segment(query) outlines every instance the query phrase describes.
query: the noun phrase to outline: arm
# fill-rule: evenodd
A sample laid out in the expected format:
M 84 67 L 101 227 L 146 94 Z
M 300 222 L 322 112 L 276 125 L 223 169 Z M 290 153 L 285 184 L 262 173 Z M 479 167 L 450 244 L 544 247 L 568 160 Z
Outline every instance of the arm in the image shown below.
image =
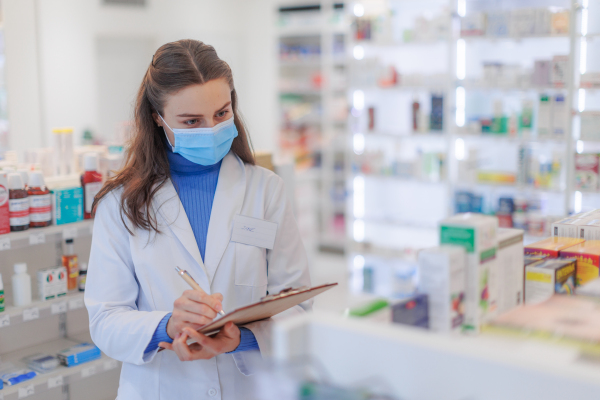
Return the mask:
M 173 313 L 168 313 L 160 322 L 155 331 L 150 342 L 143 353 L 145 354 L 154 350 L 155 350 L 159 347 L 159 343 L 164 342 L 171 343 L 174 341 L 170 337 L 167 332 L 167 325 L 172 314 Z
M 121 205 L 113 193 L 109 193 L 98 205 L 94 226 L 87 281 L 84 297 L 89 316 L 90 330 L 93 341 L 107 355 L 120 361 L 140 365 L 151 361 L 157 351 L 143 354 L 161 320 L 165 317 L 168 311 L 138 311 L 137 303 L 140 289 L 134 269 L 129 243 L 129 235 L 121 219 L 119 211 Z
M 286 288 L 292 287 L 294 288 L 311 285 L 306 254 L 292 209 L 291 202 L 286 197 L 283 180 L 277 176 L 272 177 L 275 186 L 272 198 L 267 207 L 265 214 L 265 219 L 278 224 L 277 234 L 273 250 L 267 250 L 268 285 L 267 289 L 269 293 L 277 293 Z M 306 312 L 312 308 L 312 301 L 307 301 L 267 320 L 254 322 L 244 326 L 254 334 L 262 355 L 267 356 L 271 354 L 271 330 L 273 321 L 293 315 Z M 246 352 L 232 354 L 239 369 L 243 374 L 250 374 L 252 370 L 252 355 Z

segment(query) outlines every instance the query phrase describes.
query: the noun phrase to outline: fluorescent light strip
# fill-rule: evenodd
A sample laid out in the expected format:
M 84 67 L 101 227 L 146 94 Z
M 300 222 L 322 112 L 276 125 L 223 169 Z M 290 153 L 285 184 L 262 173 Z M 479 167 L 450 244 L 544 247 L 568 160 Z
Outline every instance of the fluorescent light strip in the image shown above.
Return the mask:
M 365 138 L 363 134 L 359 133 L 353 135 L 353 149 L 355 154 L 359 155 L 363 154 L 365 147 Z
M 587 39 L 584 37 L 582 37 L 580 43 L 580 72 L 581 74 L 585 74 L 587 69 Z
M 466 0 L 458 0 L 457 7 L 457 12 L 460 17 L 465 17 L 466 13 Z
M 355 219 L 364 218 L 365 212 L 365 187 L 364 178 L 361 176 L 356 176 L 353 181 L 353 214 Z
M 456 65 L 457 69 L 456 73 L 457 79 L 461 80 L 465 79 L 466 71 L 466 43 L 464 39 L 458 39 L 457 42 L 457 63 Z
M 456 88 L 456 122 L 457 126 L 462 127 L 465 125 L 465 109 L 466 105 L 465 94 L 465 88 L 460 86 Z
M 358 242 L 363 242 L 365 238 L 365 230 L 364 221 L 362 220 L 355 220 L 353 226 L 353 236 L 355 241 Z
M 574 212 L 576 213 L 580 213 L 582 210 L 582 192 L 578 191 L 575 192 L 574 201 Z
M 581 87 L 578 91 L 578 110 L 579 112 L 583 112 L 585 110 L 585 106 L 586 94 L 585 89 L 581 89 Z
M 455 158 L 459 161 L 461 161 L 465 159 L 466 154 L 465 143 L 463 139 L 459 138 L 455 140 Z

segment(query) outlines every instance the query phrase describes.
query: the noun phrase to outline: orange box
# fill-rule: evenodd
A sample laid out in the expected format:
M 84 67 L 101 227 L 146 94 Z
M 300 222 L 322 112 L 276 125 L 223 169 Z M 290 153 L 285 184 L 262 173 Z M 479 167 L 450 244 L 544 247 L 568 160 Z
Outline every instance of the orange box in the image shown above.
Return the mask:
M 577 258 L 576 277 L 576 285 L 579 286 L 598 278 L 600 275 L 600 240 L 591 240 L 560 251 L 560 256 L 562 257 Z
M 584 239 L 569 238 L 561 237 L 552 237 L 528 245 L 524 247 L 524 255 L 545 255 L 549 257 L 559 257 L 560 251 L 584 242 Z

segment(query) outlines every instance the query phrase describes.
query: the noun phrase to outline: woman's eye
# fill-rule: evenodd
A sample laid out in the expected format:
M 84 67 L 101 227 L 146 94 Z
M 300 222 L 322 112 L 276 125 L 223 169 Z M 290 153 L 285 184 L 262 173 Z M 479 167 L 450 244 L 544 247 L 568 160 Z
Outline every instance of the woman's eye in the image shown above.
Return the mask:
M 197 124 L 198 123 L 198 119 L 191 119 L 193 120 L 188 120 L 183 123 L 190 126 Z
M 221 118 L 225 116 L 228 112 L 228 110 L 223 110 L 225 111 L 222 111 L 218 113 L 217 112 L 217 117 Z

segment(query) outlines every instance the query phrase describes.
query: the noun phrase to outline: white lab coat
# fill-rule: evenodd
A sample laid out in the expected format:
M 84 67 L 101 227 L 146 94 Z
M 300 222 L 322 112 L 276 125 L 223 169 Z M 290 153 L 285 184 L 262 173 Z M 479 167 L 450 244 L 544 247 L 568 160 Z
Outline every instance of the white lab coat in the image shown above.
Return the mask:
M 231 151 L 222 162 L 209 224 L 204 263 L 201 257 L 194 235 L 180 200 L 170 180 L 159 190 L 154 200 L 160 234 L 133 228 L 133 236 L 127 232 L 120 214 L 120 191 L 111 192 L 99 204 L 95 219 L 85 296 L 85 303 L 89 313 L 91 334 L 94 342 L 107 355 L 123 362 L 118 396 L 119 400 L 221 399 L 225 400 L 258 398 L 253 393 L 255 384 L 252 372 L 263 358 L 255 351 L 220 355 L 212 359 L 183 362 L 171 351 L 143 353 L 158 324 L 165 315 L 173 310 L 173 303 L 189 286 L 174 270 L 175 265 L 188 270 L 205 292 L 223 294 L 223 306 L 226 312 L 257 301 L 268 293 L 276 293 L 285 288 L 310 285 L 307 258 L 292 211 L 290 200 L 286 199 L 283 180 L 264 168 L 245 164 Z M 278 226 L 273 250 L 231 242 L 232 219 L 237 214 L 275 222 Z M 255 335 L 262 357 L 269 354 L 272 319 L 246 325 Z M 303 312 L 311 305 L 306 303 L 288 310 L 288 314 Z

